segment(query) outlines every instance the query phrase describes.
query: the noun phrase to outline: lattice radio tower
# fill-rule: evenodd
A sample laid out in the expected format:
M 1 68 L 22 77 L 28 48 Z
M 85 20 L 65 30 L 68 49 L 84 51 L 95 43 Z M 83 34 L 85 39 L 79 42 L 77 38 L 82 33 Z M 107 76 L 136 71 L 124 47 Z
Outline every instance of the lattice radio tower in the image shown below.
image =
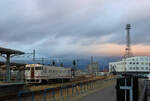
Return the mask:
M 131 45 L 130 32 L 131 26 L 132 25 L 128 24 L 127 23 L 126 28 L 127 33 L 126 42 L 125 54 L 125 58 L 128 58 L 133 56 L 131 50 Z

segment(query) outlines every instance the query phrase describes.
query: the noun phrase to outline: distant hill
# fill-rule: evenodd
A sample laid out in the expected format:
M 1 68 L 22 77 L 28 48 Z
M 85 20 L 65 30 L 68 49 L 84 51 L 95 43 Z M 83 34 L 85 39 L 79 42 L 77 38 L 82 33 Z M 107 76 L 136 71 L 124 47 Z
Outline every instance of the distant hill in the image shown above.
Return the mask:
M 94 61 L 99 63 L 99 66 L 100 70 L 107 69 L 108 69 L 109 62 L 112 62 L 116 61 L 121 60 L 121 57 L 94 57 Z M 85 59 L 87 58 L 81 59 L 83 58 L 79 59 L 78 60 L 78 66 L 81 70 L 85 70 L 85 69 L 90 62 L 90 58 Z M 63 60 L 58 60 L 60 61 L 54 60 L 56 61 L 56 65 L 59 66 L 61 62 L 65 65 L 63 66 L 67 68 L 73 67 L 72 63 L 73 59 L 67 59 Z M 24 63 L 29 64 L 38 63 L 42 64 L 42 61 L 40 60 L 33 61 L 31 60 L 13 60 L 10 62 Z M 45 65 L 49 65 L 52 64 L 52 61 L 48 60 L 44 60 L 43 62 Z

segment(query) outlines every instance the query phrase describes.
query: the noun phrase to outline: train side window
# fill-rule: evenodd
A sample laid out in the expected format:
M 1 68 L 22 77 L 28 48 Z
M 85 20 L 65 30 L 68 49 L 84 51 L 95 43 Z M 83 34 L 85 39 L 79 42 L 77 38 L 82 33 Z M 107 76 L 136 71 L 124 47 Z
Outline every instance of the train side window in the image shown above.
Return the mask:
M 42 70 L 42 68 L 40 67 L 35 67 L 35 70 Z

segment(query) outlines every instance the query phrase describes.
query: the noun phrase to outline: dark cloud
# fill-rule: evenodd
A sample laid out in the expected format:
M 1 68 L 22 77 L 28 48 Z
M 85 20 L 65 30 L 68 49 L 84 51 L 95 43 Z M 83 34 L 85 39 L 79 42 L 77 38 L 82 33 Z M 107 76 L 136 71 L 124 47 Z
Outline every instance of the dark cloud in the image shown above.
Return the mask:
M 149 45 L 150 43 L 149 33 L 150 21 L 149 23 L 150 17 L 150 0 L 141 1 L 133 0 L 132 1 L 126 0 L 123 1 L 117 0 L 108 1 L 104 0 L 43 0 L 19 0 L 21 1 L 15 0 L 5 0 L 0 2 L 0 10 L 1 14 L 0 19 L 0 38 L 1 46 L 6 46 L 12 48 L 22 49 L 25 51 L 31 50 L 35 48 L 36 49 L 44 54 L 48 54 L 52 55 L 53 54 L 57 55 L 72 54 L 78 54 L 83 53 L 80 47 L 84 46 L 109 43 L 121 44 L 125 43 L 126 32 L 125 31 L 125 25 L 130 22 L 132 26 L 131 34 L 132 44 L 144 44 Z

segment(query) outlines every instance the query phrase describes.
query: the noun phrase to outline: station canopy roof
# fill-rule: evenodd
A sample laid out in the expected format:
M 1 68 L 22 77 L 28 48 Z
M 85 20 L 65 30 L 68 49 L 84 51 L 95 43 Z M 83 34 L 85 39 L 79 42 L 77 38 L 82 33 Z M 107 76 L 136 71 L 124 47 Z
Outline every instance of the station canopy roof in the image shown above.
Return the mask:
M 0 53 L 3 54 L 19 54 L 17 55 L 26 54 L 24 52 L 16 50 L 14 50 L 6 48 L 0 47 Z
M 15 62 L 11 63 L 10 62 L 10 66 L 25 66 L 27 64 L 23 63 L 13 63 Z M 6 65 L 5 64 L 5 62 L 1 61 L 0 62 L 0 66 Z

